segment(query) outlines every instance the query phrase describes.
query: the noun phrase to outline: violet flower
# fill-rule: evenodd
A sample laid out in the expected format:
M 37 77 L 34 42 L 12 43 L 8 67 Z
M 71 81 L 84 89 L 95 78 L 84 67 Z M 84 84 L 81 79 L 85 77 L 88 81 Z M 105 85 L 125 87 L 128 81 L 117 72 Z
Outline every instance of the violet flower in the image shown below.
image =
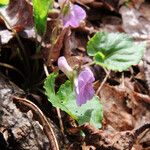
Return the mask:
M 77 100 L 76 101 L 78 106 L 82 106 L 81 105 L 86 103 L 87 101 L 92 99 L 94 95 L 95 91 L 94 91 L 92 83 L 95 79 L 93 74 L 91 70 L 88 68 L 87 68 L 81 72 L 78 77 L 75 83 L 76 84 L 75 87 L 76 85 L 75 89 L 76 95 Z
M 66 58 L 63 56 L 62 56 L 58 58 L 58 66 L 59 68 L 69 79 L 72 78 L 73 74 L 73 70 L 69 65 L 67 62 Z
M 94 95 L 95 92 L 93 88 L 92 81 L 93 83 L 95 79 L 94 76 L 92 72 L 89 68 L 85 68 L 84 70 L 80 72 L 79 76 L 77 78 L 73 78 L 76 76 L 76 72 L 71 68 L 67 62 L 66 58 L 62 56 L 63 57 L 59 57 L 58 62 L 58 66 L 61 71 L 71 80 L 74 80 L 75 89 L 76 97 L 76 102 L 78 106 L 82 106 L 81 105 L 86 103 L 87 101 L 92 99 Z
M 64 7 L 60 9 L 62 9 L 61 19 L 62 17 L 64 28 L 65 28 L 70 26 L 75 28 L 79 26 L 82 21 L 86 18 L 86 13 L 80 6 L 76 5 L 74 5 L 67 0 L 59 0 L 60 7 Z

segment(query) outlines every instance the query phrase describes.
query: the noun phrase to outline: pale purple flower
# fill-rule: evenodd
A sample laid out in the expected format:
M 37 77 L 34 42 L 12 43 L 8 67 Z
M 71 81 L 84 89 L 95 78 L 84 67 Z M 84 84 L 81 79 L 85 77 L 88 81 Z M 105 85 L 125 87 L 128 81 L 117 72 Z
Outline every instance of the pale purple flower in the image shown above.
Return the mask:
M 86 103 L 87 101 L 92 99 L 94 95 L 95 92 L 93 88 L 92 81 L 93 83 L 95 79 L 93 74 L 91 70 L 88 68 L 86 68 L 82 71 L 80 73 L 76 79 L 75 75 L 76 77 L 76 72 L 71 68 L 67 62 L 66 58 L 63 56 L 61 57 L 59 57 L 58 62 L 58 66 L 59 68 L 69 79 L 74 80 L 75 88 L 76 98 L 76 102 L 78 106 L 82 106 L 81 105 Z
M 58 58 L 58 66 L 61 71 L 69 78 L 71 78 L 73 75 L 73 70 L 69 65 L 65 57 L 63 56 L 62 56 Z
M 95 92 L 93 88 L 92 81 L 93 83 L 95 79 L 93 74 L 91 70 L 88 68 L 87 68 L 81 72 L 78 77 L 76 81 L 75 80 L 75 85 L 76 99 L 77 105 L 80 106 L 83 104 L 85 104 L 87 101 L 92 99 L 94 95 Z
M 61 17 L 63 21 L 64 28 L 68 27 L 70 26 L 75 28 L 79 26 L 82 21 L 86 18 L 86 13 L 80 6 L 76 5 L 74 5 L 68 1 L 64 0 L 59 0 L 60 7 L 64 6 L 63 7 L 65 8 L 61 8 L 65 10 L 63 11 L 62 12 Z

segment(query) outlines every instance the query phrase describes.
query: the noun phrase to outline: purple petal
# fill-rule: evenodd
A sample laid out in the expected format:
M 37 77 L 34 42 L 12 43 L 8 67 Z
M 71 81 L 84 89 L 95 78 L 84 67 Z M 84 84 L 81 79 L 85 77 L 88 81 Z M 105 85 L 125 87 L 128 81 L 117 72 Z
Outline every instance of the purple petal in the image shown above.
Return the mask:
M 79 6 L 78 5 L 74 5 L 72 9 L 72 11 L 73 11 L 75 15 L 75 19 L 79 21 L 80 22 L 86 18 L 86 12 L 83 10 L 85 9 L 83 9 Z
M 79 26 L 79 22 L 74 18 L 74 15 L 72 11 L 70 14 L 66 15 L 63 19 L 63 21 L 64 27 L 68 27 L 71 26 L 75 28 Z
M 92 72 L 89 68 L 85 68 L 85 70 L 84 70 L 80 73 L 78 78 L 80 79 L 78 79 L 79 81 L 82 80 L 86 83 L 91 83 L 95 81 L 95 80 L 94 76 Z
M 79 26 L 82 20 L 83 21 L 84 20 L 86 16 L 86 12 L 79 6 L 78 5 L 74 5 L 70 4 L 70 8 L 72 8 L 70 10 L 66 15 L 62 16 L 64 27 L 66 27 L 71 26 L 75 28 Z
M 75 89 L 76 93 L 77 101 L 76 101 L 78 106 L 82 106 L 81 105 L 86 103 L 89 99 L 90 101 L 94 95 L 95 91 L 94 91 L 92 83 L 95 79 L 93 75 L 93 74 L 90 69 L 86 69 L 80 73 L 77 80 L 77 84 Z

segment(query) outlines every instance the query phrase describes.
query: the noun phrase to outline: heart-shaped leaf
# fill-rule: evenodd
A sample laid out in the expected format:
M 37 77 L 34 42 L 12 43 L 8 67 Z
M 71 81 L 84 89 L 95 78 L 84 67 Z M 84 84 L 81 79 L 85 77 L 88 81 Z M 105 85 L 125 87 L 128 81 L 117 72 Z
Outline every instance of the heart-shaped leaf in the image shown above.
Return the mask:
M 102 66 L 108 68 L 106 69 L 117 71 L 121 71 L 119 72 L 126 70 L 133 65 L 137 65 L 141 59 L 143 55 L 145 47 L 145 43 L 135 44 L 132 39 L 127 34 L 121 33 L 112 33 L 102 32 L 98 32 L 90 39 L 88 43 L 87 50 L 89 56 L 93 56 L 94 58 L 95 63 Z

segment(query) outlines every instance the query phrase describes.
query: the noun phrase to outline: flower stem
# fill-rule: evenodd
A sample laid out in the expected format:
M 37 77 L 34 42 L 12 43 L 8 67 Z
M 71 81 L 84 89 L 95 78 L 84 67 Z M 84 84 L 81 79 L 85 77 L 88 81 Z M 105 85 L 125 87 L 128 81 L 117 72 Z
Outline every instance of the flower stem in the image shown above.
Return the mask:
M 109 76 L 111 71 L 105 71 L 106 73 L 106 75 L 103 81 L 96 92 L 96 95 L 98 95 L 103 86 L 107 80 Z
M 88 67 L 94 65 L 96 63 L 92 62 L 90 62 L 86 64 L 81 67 L 82 68 Z

